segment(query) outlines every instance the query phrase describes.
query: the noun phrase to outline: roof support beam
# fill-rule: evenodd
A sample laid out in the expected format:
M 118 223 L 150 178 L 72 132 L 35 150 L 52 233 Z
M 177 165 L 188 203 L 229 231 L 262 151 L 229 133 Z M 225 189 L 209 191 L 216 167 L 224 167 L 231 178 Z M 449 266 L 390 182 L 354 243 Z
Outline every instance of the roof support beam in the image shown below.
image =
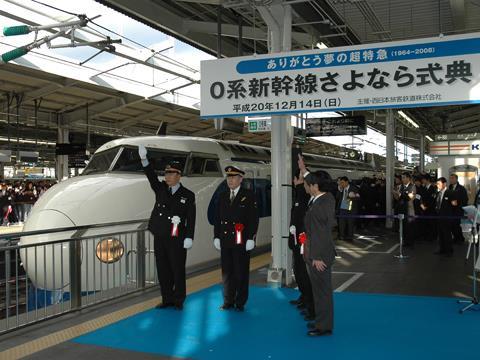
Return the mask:
M 467 28 L 466 27 L 465 14 L 465 1 L 463 0 L 449 0 L 452 13 L 454 28 L 458 30 Z
M 135 95 L 128 94 L 124 94 L 121 98 L 110 98 L 93 104 L 89 104 L 88 108 L 89 118 L 92 119 L 108 112 L 131 105 L 135 103 L 143 102 L 145 99 L 139 96 Z M 86 105 L 71 112 L 65 113 L 63 118 L 67 124 L 70 124 L 81 120 L 85 120 L 86 114 Z
M 204 33 L 214 35 L 217 33 L 217 23 L 212 22 L 208 22 L 188 20 L 183 20 L 183 27 L 188 34 L 189 32 L 196 33 Z M 262 40 L 267 41 L 267 32 L 261 29 L 246 26 L 242 26 L 242 37 L 248 39 Z M 292 38 L 303 45 L 309 45 L 317 41 L 310 34 L 299 32 L 292 32 Z M 230 24 L 222 24 L 222 36 L 239 37 L 239 29 L 238 25 Z

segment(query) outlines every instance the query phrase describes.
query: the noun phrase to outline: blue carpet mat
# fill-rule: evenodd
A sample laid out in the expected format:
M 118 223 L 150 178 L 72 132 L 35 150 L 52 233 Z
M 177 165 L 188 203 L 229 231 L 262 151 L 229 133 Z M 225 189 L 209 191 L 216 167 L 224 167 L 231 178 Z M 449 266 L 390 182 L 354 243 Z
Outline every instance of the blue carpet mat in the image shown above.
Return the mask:
M 165 355 L 198 359 L 305 359 L 309 358 L 320 359 L 442 359 L 479 358 L 478 340 L 480 333 L 480 312 L 468 312 L 462 315 L 458 314 L 459 305 L 452 298 L 443 298 L 343 293 L 335 293 L 335 327 L 333 336 L 316 338 L 307 337 L 305 321 L 287 300 L 295 298 L 298 294 L 295 290 L 257 287 L 251 287 L 250 298 L 245 312 L 219 311 L 218 307 L 222 302 L 221 287 L 215 286 L 187 297 L 184 311 L 152 309 L 72 340 L 75 342 Z

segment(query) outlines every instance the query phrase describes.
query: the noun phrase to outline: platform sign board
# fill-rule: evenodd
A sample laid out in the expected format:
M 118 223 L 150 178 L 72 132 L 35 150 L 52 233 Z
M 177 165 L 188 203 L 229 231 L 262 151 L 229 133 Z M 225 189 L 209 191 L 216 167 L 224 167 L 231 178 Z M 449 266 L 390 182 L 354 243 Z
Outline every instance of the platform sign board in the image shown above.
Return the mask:
M 323 136 L 366 135 L 367 131 L 365 116 L 343 116 L 341 117 L 317 118 L 308 118 L 305 120 L 306 136 L 311 137 Z
M 55 155 L 72 155 L 81 154 L 85 155 L 86 151 L 86 144 L 82 143 L 57 143 L 56 146 L 55 151 Z
M 261 132 L 270 132 L 271 130 L 271 120 L 269 119 L 249 119 L 248 122 L 248 129 L 250 133 Z
M 430 155 L 438 156 L 447 155 L 445 156 L 458 155 L 476 155 L 480 156 L 480 140 L 466 140 L 464 141 L 439 141 L 430 143 L 429 147 L 430 151 Z
M 10 162 L 11 160 L 12 151 L 10 150 L 0 150 L 0 162 Z
M 86 166 L 86 161 L 88 158 L 86 154 L 85 153 L 83 154 L 79 154 L 69 155 L 68 158 L 68 167 L 71 168 L 85 168 Z
M 459 140 L 472 140 L 476 139 L 480 140 L 480 132 L 474 132 L 476 133 L 456 134 L 439 134 L 435 135 L 435 141 Z
M 38 162 L 39 152 L 25 151 L 19 151 L 17 161 L 28 163 L 34 163 Z
M 480 33 L 467 34 L 414 40 L 382 43 L 318 50 L 311 50 L 201 61 L 201 118 L 249 116 L 272 114 L 292 114 L 309 112 L 390 108 L 406 108 L 418 106 L 439 106 L 474 103 L 480 103 L 480 85 L 476 77 L 480 71 Z

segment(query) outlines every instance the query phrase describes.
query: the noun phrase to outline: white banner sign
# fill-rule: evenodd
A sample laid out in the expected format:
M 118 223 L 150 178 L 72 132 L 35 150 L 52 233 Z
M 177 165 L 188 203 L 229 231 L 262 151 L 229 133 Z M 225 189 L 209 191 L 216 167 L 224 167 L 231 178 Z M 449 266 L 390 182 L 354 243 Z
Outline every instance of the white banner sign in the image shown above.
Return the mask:
M 303 51 L 202 61 L 201 66 L 201 118 L 248 116 L 267 114 L 291 114 L 309 112 L 426 106 L 454 105 L 480 102 L 480 87 L 478 75 L 480 70 L 480 33 L 407 41 L 382 43 L 320 50 Z

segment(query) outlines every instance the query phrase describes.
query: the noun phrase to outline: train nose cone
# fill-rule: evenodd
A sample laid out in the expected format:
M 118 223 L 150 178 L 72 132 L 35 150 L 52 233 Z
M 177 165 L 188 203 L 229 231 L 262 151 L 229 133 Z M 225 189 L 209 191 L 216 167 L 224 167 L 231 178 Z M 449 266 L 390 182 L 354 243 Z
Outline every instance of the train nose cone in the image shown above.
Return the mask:
M 29 277 L 36 287 L 47 289 L 60 289 L 65 287 L 69 282 L 69 240 L 74 232 L 72 231 L 65 232 L 50 233 L 38 235 L 23 236 L 20 241 L 20 245 L 23 247 L 20 251 L 20 256 L 24 267 Z M 34 231 L 50 229 L 66 228 L 75 226 L 72 220 L 60 211 L 47 209 L 34 212 L 28 219 L 24 227 L 23 231 Z M 53 241 L 59 241 L 52 244 L 49 244 Z

